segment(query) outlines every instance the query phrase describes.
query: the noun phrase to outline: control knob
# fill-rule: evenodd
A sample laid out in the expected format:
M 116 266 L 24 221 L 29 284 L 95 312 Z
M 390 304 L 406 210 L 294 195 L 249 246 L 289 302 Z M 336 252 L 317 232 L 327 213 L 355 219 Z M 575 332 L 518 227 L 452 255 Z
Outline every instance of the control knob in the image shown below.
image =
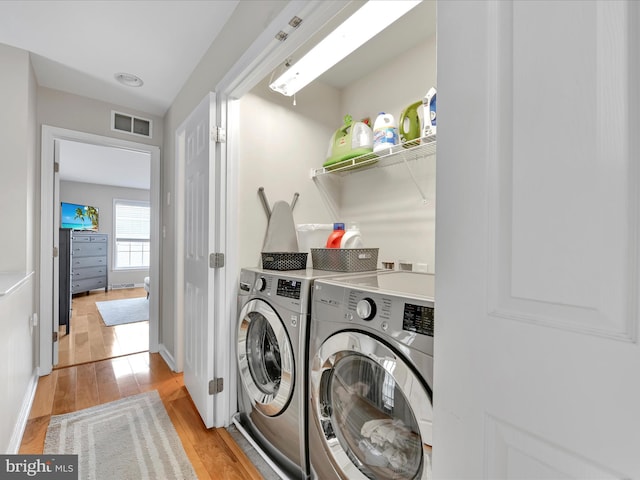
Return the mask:
M 259 277 L 256 282 L 256 287 L 255 285 L 256 290 L 261 291 L 261 292 L 265 290 L 266 286 L 266 281 L 264 277 Z
M 372 319 L 376 314 L 376 305 L 374 301 L 370 298 L 364 298 L 358 302 L 356 306 L 356 312 L 359 318 L 368 321 Z

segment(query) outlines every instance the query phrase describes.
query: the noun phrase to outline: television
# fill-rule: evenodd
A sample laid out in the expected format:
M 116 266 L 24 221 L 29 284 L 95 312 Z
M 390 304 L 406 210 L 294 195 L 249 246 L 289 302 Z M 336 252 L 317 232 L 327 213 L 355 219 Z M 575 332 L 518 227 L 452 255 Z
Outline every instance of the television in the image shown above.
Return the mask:
M 99 213 L 98 208 L 92 206 L 63 202 L 61 202 L 61 227 L 76 230 L 81 230 L 98 231 L 99 223 Z

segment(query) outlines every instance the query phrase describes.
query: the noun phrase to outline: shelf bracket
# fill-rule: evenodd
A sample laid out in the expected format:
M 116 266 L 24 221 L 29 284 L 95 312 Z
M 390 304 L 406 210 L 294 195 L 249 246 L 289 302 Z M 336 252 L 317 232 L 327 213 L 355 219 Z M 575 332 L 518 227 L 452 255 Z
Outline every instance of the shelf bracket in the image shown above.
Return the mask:
M 413 182 L 417 189 L 422 199 L 422 203 L 426 205 L 428 201 L 423 191 L 410 166 L 409 165 L 405 156 L 402 157 L 403 162 L 407 169 Z
M 340 218 L 338 206 L 333 199 L 334 197 L 332 193 L 328 189 L 326 185 L 320 179 L 320 177 L 312 175 L 312 179 L 321 194 L 321 197 L 325 204 L 328 209 L 332 219 L 336 219 Z

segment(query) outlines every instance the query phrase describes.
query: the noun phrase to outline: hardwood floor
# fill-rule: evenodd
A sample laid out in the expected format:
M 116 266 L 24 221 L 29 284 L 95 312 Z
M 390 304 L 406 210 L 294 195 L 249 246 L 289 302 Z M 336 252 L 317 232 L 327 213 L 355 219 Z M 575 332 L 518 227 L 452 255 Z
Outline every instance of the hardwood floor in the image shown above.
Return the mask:
M 19 454 L 42 454 L 47 427 L 51 416 L 75 411 L 154 389 L 158 390 L 170 418 L 199 479 L 257 480 L 263 478 L 225 429 L 206 430 L 184 386 L 182 374 L 177 374 L 171 371 L 159 354 L 150 354 L 146 352 L 112 359 L 54 370 L 50 375 L 40 378 Z
M 149 347 L 149 322 L 140 322 L 109 327 L 104 324 L 99 314 L 95 302 L 147 296 L 144 288 L 131 288 L 111 290 L 106 293 L 102 290 L 89 292 L 90 294 L 80 294 L 73 297 L 72 302 L 71 331 L 67 334 L 65 326 L 61 326 L 59 332 L 59 364 L 54 368 L 60 368 L 141 352 L 147 351 Z

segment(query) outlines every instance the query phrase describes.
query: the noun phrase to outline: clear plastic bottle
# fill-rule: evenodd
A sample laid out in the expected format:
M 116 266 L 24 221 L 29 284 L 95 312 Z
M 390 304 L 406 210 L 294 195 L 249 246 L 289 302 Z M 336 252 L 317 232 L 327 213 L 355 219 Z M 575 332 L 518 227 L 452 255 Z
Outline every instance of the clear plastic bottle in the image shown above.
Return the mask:
M 329 236 L 326 243 L 326 248 L 340 248 L 341 244 L 341 240 L 345 232 L 345 228 L 344 223 L 334 223 L 334 230 Z

